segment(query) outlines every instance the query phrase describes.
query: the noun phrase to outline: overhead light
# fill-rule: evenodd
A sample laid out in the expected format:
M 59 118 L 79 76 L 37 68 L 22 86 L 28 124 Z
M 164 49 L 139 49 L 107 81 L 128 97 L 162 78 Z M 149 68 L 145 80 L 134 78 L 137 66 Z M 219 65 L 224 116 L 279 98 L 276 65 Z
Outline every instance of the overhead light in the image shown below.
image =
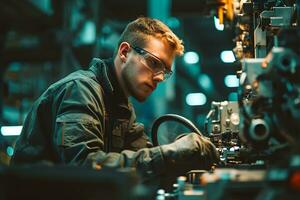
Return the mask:
M 16 136 L 20 135 L 20 134 L 22 130 L 22 126 L 2 126 L 1 129 L 1 134 L 4 136 Z
M 215 28 L 220 31 L 223 31 L 224 29 L 224 24 L 220 24 L 219 21 L 219 19 L 215 16 L 214 15 L 214 20 Z
M 196 52 L 190 51 L 191 52 L 186 52 L 184 55 L 184 61 L 188 64 L 195 64 L 199 62 L 199 56 Z
M 227 87 L 238 87 L 239 85 L 239 80 L 236 75 L 227 75 L 226 77 L 225 75 L 224 82 Z
M 220 55 L 221 59 L 224 63 L 233 63 L 235 61 L 235 57 L 233 52 L 230 50 L 224 50 L 226 51 L 222 51 Z
M 204 105 L 206 103 L 207 99 L 205 95 L 206 94 L 200 93 L 191 93 L 187 95 L 186 98 L 186 103 L 191 106 L 195 106 Z

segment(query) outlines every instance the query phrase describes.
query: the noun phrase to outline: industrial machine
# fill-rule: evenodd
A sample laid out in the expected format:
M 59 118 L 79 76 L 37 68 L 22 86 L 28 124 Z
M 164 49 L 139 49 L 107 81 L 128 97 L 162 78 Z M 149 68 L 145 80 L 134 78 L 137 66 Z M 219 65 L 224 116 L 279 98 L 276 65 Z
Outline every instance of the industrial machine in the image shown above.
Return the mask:
M 238 61 L 234 64 L 238 66 L 237 75 L 239 79 L 238 102 L 225 101 L 221 102 L 212 102 L 211 109 L 206 118 L 204 134 L 214 143 L 220 154 L 220 161 L 215 168 L 210 171 L 196 170 L 190 171 L 187 175 L 178 178 L 171 191 L 158 190 L 157 199 L 214 199 L 297 199 L 300 195 L 300 84 L 300 1 L 285 1 L 267 0 L 263 1 L 249 0 L 239 0 L 235 1 L 218 1 L 217 13 L 221 22 L 236 30 L 236 36 L 234 40 L 236 45 L 233 50 Z M 192 131 L 197 132 L 192 125 L 187 125 Z

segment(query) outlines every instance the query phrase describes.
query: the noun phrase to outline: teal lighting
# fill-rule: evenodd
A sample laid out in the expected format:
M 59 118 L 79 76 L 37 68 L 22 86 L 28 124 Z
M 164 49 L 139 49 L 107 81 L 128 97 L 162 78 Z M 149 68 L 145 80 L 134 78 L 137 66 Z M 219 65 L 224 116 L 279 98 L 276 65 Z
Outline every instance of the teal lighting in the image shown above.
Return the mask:
M 224 82 L 227 87 L 238 87 L 239 85 L 239 80 L 236 75 L 228 75 L 224 78 Z
M 224 24 L 220 24 L 219 21 L 219 19 L 215 16 L 214 15 L 214 20 L 215 28 L 219 31 L 223 31 L 224 29 Z
M 86 21 L 84 26 L 83 31 L 81 35 L 81 39 L 83 43 L 87 44 L 91 44 L 95 42 L 96 38 L 96 26 L 94 22 L 90 20 Z
M 29 0 L 31 3 L 39 9 L 43 11 L 42 12 L 46 13 L 48 15 L 52 15 L 54 12 L 52 7 L 52 3 L 51 0 Z
M 10 146 L 8 146 L 6 150 L 8 156 L 11 156 L 9 157 L 13 156 L 14 152 L 14 148 Z
M 226 51 L 222 51 L 220 56 L 222 61 L 225 63 L 233 63 L 235 61 L 235 57 L 232 51 L 230 50 L 224 50 Z
M 228 96 L 228 101 L 238 101 L 238 93 L 236 92 L 231 92 Z
M 179 22 L 178 18 L 174 17 L 169 17 L 167 21 L 168 26 L 173 29 L 181 27 L 180 26 L 180 20 Z
M 22 126 L 2 126 L 1 129 L 1 134 L 4 136 L 16 136 L 20 135 L 20 134 L 22 130 Z
M 201 74 L 198 79 L 198 82 L 200 86 L 204 89 L 209 91 L 213 89 L 213 84 L 211 78 L 206 74 Z
M 196 52 L 190 51 L 191 52 L 186 52 L 184 55 L 184 61 L 188 64 L 195 64 L 199 62 L 199 56 Z
M 206 94 L 200 93 L 191 93 L 187 95 L 186 98 L 186 103 L 191 106 L 195 106 L 204 105 L 206 103 L 207 99 L 205 95 Z

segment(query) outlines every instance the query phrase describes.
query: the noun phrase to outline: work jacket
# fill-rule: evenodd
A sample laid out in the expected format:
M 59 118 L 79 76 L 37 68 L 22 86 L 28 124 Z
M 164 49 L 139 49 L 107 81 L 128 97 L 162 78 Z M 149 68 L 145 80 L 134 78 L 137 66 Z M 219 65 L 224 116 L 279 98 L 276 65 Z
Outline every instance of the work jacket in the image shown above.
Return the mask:
M 153 147 L 145 134 L 143 125 L 136 122 L 133 108 L 124 94 L 117 80 L 115 70 L 112 59 L 107 60 L 93 59 L 88 70 L 80 70 L 73 73 L 53 84 L 38 98 L 27 116 L 20 136 L 16 144 L 14 155 L 11 162 L 13 164 L 30 164 L 45 161 L 49 161 L 55 164 L 70 164 L 90 166 L 99 169 L 103 167 L 112 167 L 116 168 L 129 167 L 134 167 L 142 174 L 148 176 L 161 174 L 164 170 L 164 163 L 160 147 Z

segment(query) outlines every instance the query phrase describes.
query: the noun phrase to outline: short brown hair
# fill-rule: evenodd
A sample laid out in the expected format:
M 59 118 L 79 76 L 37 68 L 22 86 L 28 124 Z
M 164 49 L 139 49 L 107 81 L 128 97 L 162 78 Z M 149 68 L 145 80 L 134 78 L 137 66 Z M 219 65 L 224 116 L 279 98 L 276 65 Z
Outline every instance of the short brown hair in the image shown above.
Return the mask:
M 119 45 L 123 42 L 127 42 L 134 46 L 137 46 L 144 47 L 148 38 L 148 36 L 152 36 L 156 38 L 160 38 L 166 40 L 170 46 L 174 51 L 176 55 L 182 55 L 184 51 L 184 48 L 182 40 L 181 40 L 173 33 L 169 27 L 159 20 L 146 17 L 139 17 L 139 18 L 131 22 L 127 25 L 125 29 L 122 33 L 119 40 L 118 45 L 115 51 L 114 55 L 116 55 Z

